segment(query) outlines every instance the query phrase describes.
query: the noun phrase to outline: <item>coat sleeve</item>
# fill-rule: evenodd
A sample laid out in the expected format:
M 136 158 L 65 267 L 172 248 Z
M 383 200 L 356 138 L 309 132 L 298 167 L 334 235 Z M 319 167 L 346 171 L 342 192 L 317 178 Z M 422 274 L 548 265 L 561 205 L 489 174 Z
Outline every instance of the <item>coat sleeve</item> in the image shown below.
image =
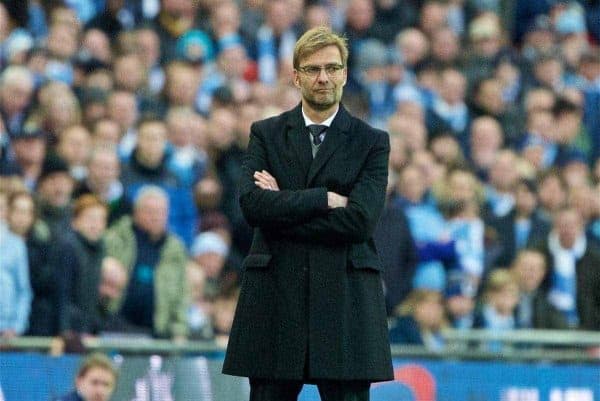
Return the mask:
M 253 176 L 255 172 L 265 170 L 273 174 L 269 167 L 265 139 L 260 129 L 253 125 L 251 130 L 251 134 L 246 156 L 242 168 L 242 175 L 240 183 L 240 205 L 244 216 L 250 225 L 254 227 L 280 227 L 290 224 L 296 224 L 327 212 L 327 189 L 324 187 L 299 190 L 284 190 L 274 191 L 261 189 L 255 184 Z
M 278 230 L 279 234 L 299 240 L 329 244 L 352 243 L 362 243 L 371 237 L 381 214 L 385 201 L 388 172 L 388 161 L 390 148 L 388 135 L 384 133 L 379 136 L 377 141 L 372 148 L 363 168 L 358 177 L 348 197 L 347 207 L 331 209 L 327 215 L 315 217 L 304 223 Z

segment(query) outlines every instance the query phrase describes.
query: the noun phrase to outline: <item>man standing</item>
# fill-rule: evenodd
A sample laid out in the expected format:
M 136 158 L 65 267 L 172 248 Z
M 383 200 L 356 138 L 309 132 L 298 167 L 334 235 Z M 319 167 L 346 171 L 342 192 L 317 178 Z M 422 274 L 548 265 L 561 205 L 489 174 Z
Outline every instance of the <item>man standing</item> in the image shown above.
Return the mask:
M 370 382 L 391 380 L 393 376 L 381 279 L 381 266 L 371 236 L 384 205 L 389 147 L 388 135 L 351 116 L 340 103 L 343 88 L 346 83 L 348 51 L 345 40 L 321 26 L 308 31 L 297 41 L 294 52 L 294 83 L 301 90 L 302 102 L 297 107 L 276 117 L 254 123 L 240 183 L 240 204 L 245 217 L 254 228 L 254 236 L 249 255 L 245 260 L 241 292 L 223 370 L 227 374 L 250 377 L 250 401 L 295 400 L 304 383 L 316 383 L 323 400 L 368 400 Z

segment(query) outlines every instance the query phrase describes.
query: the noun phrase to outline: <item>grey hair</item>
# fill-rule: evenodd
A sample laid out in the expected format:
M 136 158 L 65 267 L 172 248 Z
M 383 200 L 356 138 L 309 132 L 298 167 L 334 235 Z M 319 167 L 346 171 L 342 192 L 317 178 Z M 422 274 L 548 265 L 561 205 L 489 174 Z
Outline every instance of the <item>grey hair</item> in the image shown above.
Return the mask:
M 4 70 L 0 76 L 0 87 L 4 87 L 7 83 L 26 82 L 33 90 L 34 84 L 34 76 L 28 68 L 22 66 L 14 65 L 13 66 L 9 66 Z
M 134 203 L 134 207 L 136 210 L 145 199 L 154 197 L 159 198 L 165 201 L 168 206 L 169 202 L 169 198 L 168 194 L 165 190 L 158 186 L 154 185 L 143 185 L 139 190 L 135 197 Z

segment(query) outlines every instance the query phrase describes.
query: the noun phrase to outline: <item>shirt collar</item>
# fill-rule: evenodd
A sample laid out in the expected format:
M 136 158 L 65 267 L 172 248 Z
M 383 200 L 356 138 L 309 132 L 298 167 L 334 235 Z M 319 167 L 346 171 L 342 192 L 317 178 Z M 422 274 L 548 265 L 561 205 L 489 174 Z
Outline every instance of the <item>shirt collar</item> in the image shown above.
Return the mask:
M 328 118 L 319 124 L 317 125 L 324 125 L 328 127 L 330 127 L 333 121 L 339 110 L 339 104 L 338 107 L 334 113 Z M 314 124 L 318 124 L 314 122 L 305 114 L 303 107 L 302 109 L 302 113 L 306 127 L 307 126 Z

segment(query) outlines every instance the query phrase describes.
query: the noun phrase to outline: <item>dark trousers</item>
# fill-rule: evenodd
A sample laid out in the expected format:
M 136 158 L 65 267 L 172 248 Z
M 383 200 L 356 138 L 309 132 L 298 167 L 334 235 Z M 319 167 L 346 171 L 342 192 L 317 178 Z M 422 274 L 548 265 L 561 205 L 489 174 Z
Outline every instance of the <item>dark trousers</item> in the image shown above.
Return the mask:
M 300 381 L 257 379 L 250 378 L 250 401 L 296 401 L 304 383 Z M 370 383 L 361 381 L 338 381 L 324 380 L 316 383 L 322 401 L 369 401 L 369 391 Z

